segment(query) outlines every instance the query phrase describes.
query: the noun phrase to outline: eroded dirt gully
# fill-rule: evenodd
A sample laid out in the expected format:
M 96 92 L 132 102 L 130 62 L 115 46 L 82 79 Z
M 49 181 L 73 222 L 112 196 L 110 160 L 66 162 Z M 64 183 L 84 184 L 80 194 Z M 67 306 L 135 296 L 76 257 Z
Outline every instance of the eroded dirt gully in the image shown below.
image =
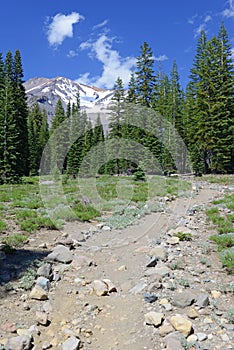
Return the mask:
M 188 318 L 188 314 L 192 307 L 197 316 L 191 318 L 193 339 L 194 347 L 190 349 L 233 349 L 233 332 L 221 325 L 226 309 L 233 305 L 233 293 L 221 293 L 217 299 L 212 298 L 211 291 L 217 289 L 217 285 L 230 283 L 232 279 L 221 267 L 214 245 L 211 250 L 203 250 L 211 233 L 207 228 L 204 212 L 200 209 L 214 199 L 222 196 L 229 191 L 228 186 L 212 185 L 202 182 L 194 184 L 194 190 L 189 198 L 179 198 L 166 204 L 164 212 L 147 215 L 136 223 L 123 230 L 104 230 L 99 228 L 97 232 L 71 250 L 74 258 L 71 264 L 52 262 L 52 269 L 62 279 L 52 282 L 48 295 L 48 300 L 44 301 L 30 299 L 29 292 L 15 290 L 0 300 L 0 324 L 12 323 L 26 329 L 36 323 L 41 335 L 33 334 L 33 349 L 69 349 L 63 345 L 69 337 L 75 337 L 81 340 L 79 347 L 88 350 L 158 350 L 162 349 L 179 350 L 184 348 L 178 340 L 183 334 L 171 326 L 170 317 L 179 314 Z M 44 251 L 50 250 L 61 241 L 69 246 L 69 240 L 76 239 L 83 232 L 95 232 L 97 222 L 87 224 L 67 223 L 61 233 L 45 231 L 30 239 L 27 249 L 33 249 L 44 245 Z M 206 294 L 210 297 L 208 305 L 186 305 L 182 307 L 173 304 L 173 295 L 186 293 Z M 170 240 L 173 235 L 170 230 L 183 227 L 193 233 L 192 240 L 187 242 L 174 242 Z M 101 294 L 93 285 L 93 281 L 101 281 L 109 279 L 114 285 L 111 292 Z M 145 315 L 151 311 L 164 314 L 158 325 L 147 322 Z M 151 268 L 146 266 L 152 259 L 152 250 L 159 246 L 162 255 Z M 49 321 L 46 325 L 40 325 L 35 315 L 37 311 L 47 313 Z M 184 269 L 170 270 L 168 265 L 177 259 L 183 260 Z M 15 335 L 0 330 L 0 344 L 7 344 L 7 340 Z M 207 267 L 199 262 L 201 256 L 209 257 L 212 266 Z M 149 303 L 144 292 L 156 297 L 155 302 Z M 176 283 L 180 278 L 188 281 L 189 286 Z M 219 320 L 212 319 L 211 314 L 215 314 Z M 212 307 L 215 303 L 221 305 Z M 191 212 L 192 207 L 197 209 Z M 204 340 L 200 334 L 204 334 Z

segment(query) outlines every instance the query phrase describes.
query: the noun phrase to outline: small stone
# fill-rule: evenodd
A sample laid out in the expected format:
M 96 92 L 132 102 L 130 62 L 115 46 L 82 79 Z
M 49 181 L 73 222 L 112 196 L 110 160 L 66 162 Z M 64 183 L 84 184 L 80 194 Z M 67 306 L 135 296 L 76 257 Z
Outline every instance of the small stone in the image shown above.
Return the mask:
M 108 292 L 108 285 L 104 282 L 100 280 L 94 280 L 92 286 L 93 284 L 93 288 L 97 296 L 103 296 L 107 294 Z
M 150 276 L 151 275 L 157 275 L 161 277 L 165 277 L 170 275 L 170 269 L 166 266 L 162 266 L 160 267 L 156 267 L 151 269 L 146 272 L 146 275 Z
M 192 334 L 187 337 L 187 341 L 193 343 L 191 342 L 196 342 L 198 339 L 198 337 L 194 334 Z
M 47 300 L 48 298 L 47 292 L 42 288 L 40 286 L 36 285 L 32 290 L 30 293 L 29 297 L 32 299 L 41 300 Z
M 105 231 L 111 231 L 111 227 L 110 227 L 106 225 L 102 227 L 102 230 Z
M 174 332 L 172 333 L 167 335 L 165 338 L 167 346 L 166 350 L 184 350 L 184 348 L 181 343 L 181 334 L 178 332 Z
M 129 290 L 129 293 L 134 294 L 138 294 L 142 292 L 147 286 L 147 284 L 143 281 L 140 282 L 135 286 Z
M 163 313 L 160 313 L 152 311 L 146 314 L 145 315 L 145 321 L 147 325 L 152 325 L 156 327 L 160 326 L 162 323 L 164 317 Z
M 154 267 L 157 265 L 158 258 L 156 257 L 152 257 L 152 258 L 148 264 L 146 266 L 147 268 Z
M 57 261 L 63 263 L 67 263 L 65 264 L 71 263 L 72 259 L 73 261 L 73 256 L 70 250 L 66 247 L 62 245 L 57 245 L 54 249 L 46 258 L 46 260 L 53 261 Z
M 174 330 L 174 329 L 171 324 L 165 322 L 160 328 L 159 331 L 160 336 L 163 337 L 164 337 L 169 334 L 173 332 Z
M 167 253 L 165 249 L 166 248 L 164 248 L 160 246 L 158 247 L 153 248 L 150 252 L 150 256 L 152 257 L 156 257 L 156 258 L 164 261 L 164 259 L 165 261 L 167 257 Z
M 153 303 L 154 302 L 158 299 L 157 295 L 146 292 L 145 294 L 144 292 L 144 300 L 149 303 Z
M 17 328 L 15 323 L 10 323 L 8 322 L 4 324 L 1 327 L 1 329 L 5 332 L 11 333 L 15 333 L 17 332 Z
M 36 286 L 38 286 L 45 290 L 45 291 L 49 291 L 50 287 L 50 283 L 49 279 L 42 276 L 40 276 L 36 281 Z
M 214 299 L 217 299 L 221 297 L 222 293 L 219 291 L 214 290 L 210 292 L 212 293 L 211 294 Z
M 108 293 L 110 293 L 117 292 L 117 288 L 111 280 L 107 279 L 103 279 L 102 281 L 107 285 L 108 289 Z
M 222 334 L 221 337 L 222 341 L 226 342 L 230 340 L 227 334 Z
M 173 298 L 172 303 L 175 306 L 177 306 L 181 308 L 184 308 L 191 305 L 195 300 L 195 295 L 190 292 L 185 292 L 181 293 L 176 293 Z
M 52 271 L 51 265 L 47 263 L 43 265 L 38 268 L 37 272 L 37 276 L 42 276 L 49 279 Z
M 196 334 L 199 342 L 200 341 L 201 342 L 206 340 L 207 339 L 207 335 L 205 333 L 199 332 L 197 333 Z
M 28 350 L 32 348 L 32 343 L 33 339 L 32 336 L 22 335 L 23 336 L 19 336 L 9 339 L 5 346 L 5 350 Z
M 194 319 L 198 317 L 199 316 L 197 312 L 194 308 L 190 308 L 187 314 L 189 318 Z
M 77 338 L 73 336 L 69 338 L 62 344 L 62 350 L 78 350 L 80 347 L 80 339 Z
M 173 315 L 170 319 L 170 322 L 175 329 L 180 332 L 186 337 L 191 333 L 192 327 L 192 322 L 190 321 L 186 318 L 178 314 L 174 316 Z
M 127 269 L 126 265 L 123 265 L 119 267 L 118 270 L 119 271 L 126 271 Z
M 93 265 L 93 261 L 89 257 L 82 255 L 77 255 L 79 256 L 74 256 L 72 263 L 72 266 L 77 269 L 80 269 L 81 267 L 88 266 L 88 267 L 92 265 Z
M 48 324 L 48 314 L 44 312 L 38 311 L 36 313 L 36 320 L 38 323 L 39 324 L 45 326 L 49 325 Z
M 196 302 L 195 304 L 201 308 L 203 308 L 209 305 L 209 296 L 206 294 L 201 294 L 197 297 Z
M 175 236 L 171 237 L 170 236 L 167 240 L 167 243 L 171 245 L 175 245 L 179 243 L 179 238 Z

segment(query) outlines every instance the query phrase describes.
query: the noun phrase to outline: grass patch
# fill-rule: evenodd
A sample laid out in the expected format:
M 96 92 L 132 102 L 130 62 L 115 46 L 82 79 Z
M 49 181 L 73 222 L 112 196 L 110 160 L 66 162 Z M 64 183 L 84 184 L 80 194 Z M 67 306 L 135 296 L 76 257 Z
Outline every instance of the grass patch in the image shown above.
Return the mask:
M 211 208 L 206 211 L 209 222 L 210 221 L 214 224 L 217 231 L 220 235 L 211 235 L 210 240 L 216 243 L 218 247 L 218 251 L 220 252 L 220 259 L 223 265 L 226 269 L 229 274 L 234 274 L 234 230 L 233 226 L 234 214 L 230 211 L 234 211 L 234 194 L 230 194 L 232 195 L 227 195 L 223 198 L 213 201 L 212 204 L 216 206 Z
M 2 243 L 7 245 L 13 248 L 18 248 L 24 245 L 27 240 L 28 240 L 28 236 L 24 235 L 25 234 L 17 233 L 19 234 L 14 234 L 2 240 Z
M 6 229 L 7 228 L 7 224 L 5 223 L 6 222 L 0 219 L 0 232 L 4 232 Z
M 182 232 L 178 232 L 174 235 L 179 238 L 180 241 L 188 241 L 192 240 L 192 234 L 190 233 Z

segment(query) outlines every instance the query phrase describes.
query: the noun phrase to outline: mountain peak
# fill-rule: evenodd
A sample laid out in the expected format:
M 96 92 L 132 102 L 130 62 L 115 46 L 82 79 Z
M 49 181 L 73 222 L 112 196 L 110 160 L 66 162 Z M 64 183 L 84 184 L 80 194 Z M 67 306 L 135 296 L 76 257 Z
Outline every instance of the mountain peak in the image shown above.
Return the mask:
M 54 114 L 56 104 L 60 98 L 62 102 L 65 109 L 69 101 L 72 103 L 76 103 L 76 97 L 79 90 L 80 97 L 81 107 L 85 109 L 91 109 L 95 106 L 106 106 L 110 101 L 113 95 L 113 90 L 107 90 L 96 87 L 83 84 L 65 77 L 57 76 L 59 77 L 50 78 L 38 77 L 32 78 L 25 82 L 24 86 L 27 94 L 29 109 L 34 103 L 38 103 L 40 107 L 46 110 L 48 115 L 49 122 L 50 122 Z

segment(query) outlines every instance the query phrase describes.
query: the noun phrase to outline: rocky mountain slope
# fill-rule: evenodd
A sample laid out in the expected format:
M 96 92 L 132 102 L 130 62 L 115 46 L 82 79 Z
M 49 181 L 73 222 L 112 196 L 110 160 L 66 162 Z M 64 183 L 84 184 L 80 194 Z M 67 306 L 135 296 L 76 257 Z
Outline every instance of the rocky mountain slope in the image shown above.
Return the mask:
M 81 106 L 87 110 L 92 110 L 96 107 L 100 107 L 105 106 L 109 103 L 113 94 L 113 90 L 106 90 L 102 89 L 92 86 L 88 86 L 71 80 L 67 78 L 61 77 L 51 78 L 53 79 L 35 77 L 29 80 L 24 84 L 28 100 L 29 107 L 33 105 L 36 101 L 40 106 L 40 107 L 46 110 L 50 121 L 54 113 L 55 107 L 58 100 L 60 98 L 65 108 L 69 101 L 72 103 L 75 103 L 78 90 L 79 89 Z

